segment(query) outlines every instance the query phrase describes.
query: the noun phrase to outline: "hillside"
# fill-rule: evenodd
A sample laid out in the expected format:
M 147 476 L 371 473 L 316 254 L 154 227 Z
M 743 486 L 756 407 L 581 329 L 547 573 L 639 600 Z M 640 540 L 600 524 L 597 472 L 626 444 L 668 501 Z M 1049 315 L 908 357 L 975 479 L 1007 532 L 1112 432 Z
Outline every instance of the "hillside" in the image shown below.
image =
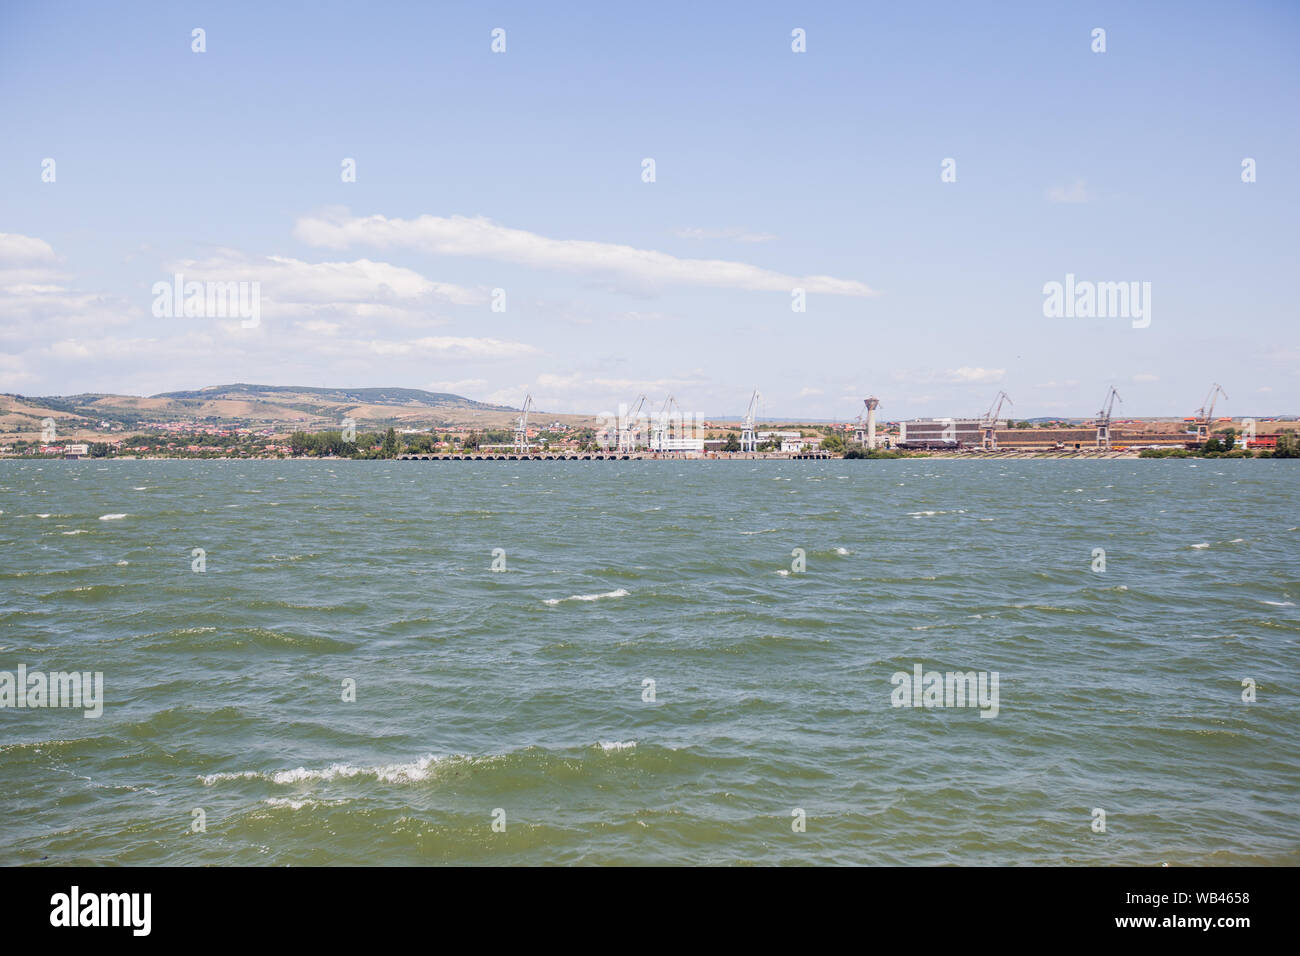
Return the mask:
M 269 428 L 279 433 L 295 430 L 337 427 L 345 417 L 354 419 L 359 427 L 395 426 L 401 428 L 451 427 L 460 425 L 489 428 L 507 427 L 519 413 L 509 407 L 476 401 L 459 395 L 408 388 L 325 388 L 301 386 L 268 386 L 242 383 L 164 393 L 146 397 L 95 393 L 40 397 L 0 394 L 0 438 L 31 438 L 46 417 L 55 419 L 61 437 L 88 437 L 105 430 L 99 423 L 106 423 L 114 430 L 132 430 L 146 423 L 192 422 Z
M 343 404 L 429 408 L 458 408 L 497 411 L 516 411 L 509 407 L 480 402 L 450 393 L 438 393 L 409 388 L 327 388 L 296 386 L 267 386 L 242 384 L 212 386 L 197 390 L 162 393 L 151 397 L 157 399 L 193 400 L 210 401 L 216 399 L 271 401 L 292 405 L 312 404 L 332 406 Z

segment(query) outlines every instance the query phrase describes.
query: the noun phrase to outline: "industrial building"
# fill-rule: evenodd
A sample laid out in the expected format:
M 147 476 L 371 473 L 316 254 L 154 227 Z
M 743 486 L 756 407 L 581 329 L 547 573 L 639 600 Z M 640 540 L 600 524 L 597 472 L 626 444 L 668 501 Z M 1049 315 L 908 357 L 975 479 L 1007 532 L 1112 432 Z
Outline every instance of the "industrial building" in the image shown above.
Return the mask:
M 935 448 L 980 447 L 983 439 L 984 425 L 977 419 L 931 418 L 900 422 L 898 446 L 902 448 Z M 995 429 L 1006 430 L 1006 421 L 995 422 Z
M 1070 427 L 1051 427 L 1008 428 L 1005 421 L 995 422 L 992 431 L 993 443 L 990 448 L 984 442 L 987 424 L 974 419 L 935 418 L 900 422 L 899 447 L 911 449 L 968 449 L 1037 451 L 1094 449 L 1100 447 L 1098 425 L 1094 423 Z M 1189 432 L 1151 424 L 1133 422 L 1112 424 L 1109 428 L 1109 440 L 1111 448 L 1177 448 L 1195 442 L 1195 436 Z
M 1094 424 L 1080 427 L 1001 429 L 996 432 L 997 448 L 1002 450 L 1045 451 L 1061 449 L 1070 450 L 1098 449 L 1098 426 Z M 1193 435 L 1182 431 L 1153 430 L 1154 426 L 1134 423 L 1130 425 L 1111 424 L 1109 436 L 1110 447 L 1116 449 L 1151 447 L 1164 448 L 1181 448 L 1196 440 Z

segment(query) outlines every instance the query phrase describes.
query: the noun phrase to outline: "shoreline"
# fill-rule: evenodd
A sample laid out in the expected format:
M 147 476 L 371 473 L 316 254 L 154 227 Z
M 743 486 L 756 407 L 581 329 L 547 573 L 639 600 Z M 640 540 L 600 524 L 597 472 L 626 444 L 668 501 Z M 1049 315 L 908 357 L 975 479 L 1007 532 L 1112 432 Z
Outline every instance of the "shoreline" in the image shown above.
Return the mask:
M 1168 460 L 1163 458 L 1144 458 L 1136 452 L 1089 453 L 1085 452 L 1015 452 L 983 454 L 933 452 L 893 457 L 850 459 L 835 455 L 729 455 L 677 457 L 670 456 L 605 454 L 601 453 L 538 455 L 448 455 L 366 459 L 334 456 L 251 456 L 247 457 L 129 456 L 67 458 L 8 456 L 0 457 L 0 462 L 98 462 L 145 461 L 238 462 L 349 462 L 353 461 L 422 462 L 557 461 L 657 461 L 677 463 L 723 461 L 760 461 L 771 462 L 794 461 L 925 461 L 948 460 L 977 461 L 1031 461 L 1064 460 L 1113 461 Z M 1217 460 L 1194 455 L 1171 460 Z M 1241 460 L 1257 460 L 1253 457 L 1241 456 Z

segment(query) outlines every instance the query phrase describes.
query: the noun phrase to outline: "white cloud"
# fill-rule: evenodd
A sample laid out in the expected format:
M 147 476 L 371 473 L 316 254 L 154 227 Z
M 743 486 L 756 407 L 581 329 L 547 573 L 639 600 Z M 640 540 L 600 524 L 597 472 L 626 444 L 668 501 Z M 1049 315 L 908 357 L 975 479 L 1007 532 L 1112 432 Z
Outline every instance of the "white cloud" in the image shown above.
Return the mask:
M 372 353 L 383 356 L 426 357 L 450 357 L 472 359 L 492 359 L 511 358 L 531 354 L 537 351 L 533 346 L 524 343 L 487 338 L 459 337 L 424 337 L 413 340 L 372 340 L 366 345 Z
M 612 278 L 642 289 L 670 285 L 690 285 L 790 293 L 791 288 L 803 288 L 812 293 L 863 297 L 877 294 L 863 282 L 820 275 L 792 276 L 733 261 L 679 258 L 665 253 L 598 241 L 555 239 L 499 225 L 481 217 L 424 215 L 412 220 L 390 219 L 379 214 L 362 218 L 304 217 L 295 226 L 296 237 L 312 246 L 338 248 L 360 245 L 413 248 L 437 254 L 473 257 Z
M 427 391 L 460 394 L 484 388 L 489 384 L 487 380 L 475 378 L 455 381 L 443 381 L 427 383 L 424 387 Z
M 46 242 L 38 238 L 12 233 L 0 233 L 0 267 L 38 262 L 53 262 L 56 258 L 52 247 Z
M 764 242 L 771 241 L 777 238 L 774 234 L 754 232 L 738 227 L 729 227 L 718 229 L 711 229 L 695 227 L 689 227 L 679 230 L 675 233 L 679 238 L 696 239 L 727 239 L 744 242 Z
M 537 350 L 524 342 L 469 336 L 404 335 L 403 328 L 425 329 L 445 321 L 430 312 L 440 306 L 487 304 L 487 292 L 430 280 L 416 271 L 373 260 L 310 263 L 282 256 L 257 257 L 226 249 L 200 260 L 188 259 L 160 266 L 155 274 L 137 278 L 138 292 L 130 299 L 76 291 L 53 267 L 58 258 L 46 242 L 5 233 L 0 252 L 0 390 L 14 391 L 18 382 L 46 389 L 53 373 L 76 382 L 75 390 L 128 390 L 156 383 L 154 391 L 211 384 L 217 379 L 284 382 L 320 374 L 321 369 L 345 379 L 372 371 L 377 355 L 399 376 L 426 373 L 430 359 L 467 363 L 509 360 L 533 355 Z M 256 328 L 244 328 L 239 319 L 153 316 L 152 281 L 173 281 L 177 272 L 187 281 L 260 282 L 263 321 Z
M 317 320 L 295 322 L 294 326 L 310 333 L 325 336 L 336 336 L 343 328 L 340 323 Z
M 364 314 L 367 309 L 380 316 L 399 317 L 406 309 L 438 303 L 461 305 L 480 305 L 488 302 L 487 291 L 433 281 L 413 270 L 367 259 L 344 262 L 310 263 L 282 256 L 250 257 L 228 249 L 204 260 L 183 260 L 170 266 L 172 272 L 182 274 L 186 281 L 258 281 L 266 302 L 279 306 L 281 314 L 302 314 L 317 311 L 336 311 L 345 306 L 352 314 Z
M 121 325 L 131 320 L 129 304 L 117 297 L 79 291 L 68 286 L 68 277 L 53 269 L 57 258 L 51 246 L 43 240 L 19 234 L 0 233 L 0 340 L 16 348 L 30 348 L 62 335 L 83 334 Z
M 1159 376 L 1149 373 L 1140 373 L 1134 375 L 1132 380 L 1136 383 L 1151 383 L 1159 381 Z
M 1002 381 L 1006 374 L 1006 369 L 988 369 L 980 367 L 962 367 L 946 372 L 947 381 L 955 383 L 980 384 L 990 384 Z
M 31 370 L 30 362 L 22 356 L 16 354 L 0 353 L 0 386 L 0 391 L 10 391 L 14 385 L 36 380 L 36 376 Z
M 1057 186 L 1048 189 L 1046 195 L 1049 202 L 1056 203 L 1076 204 L 1089 202 L 1092 197 L 1088 191 L 1084 180 L 1077 180 L 1067 187 Z
M 1071 388 L 1079 386 L 1079 380 L 1066 380 L 1062 382 L 1052 380 L 1047 382 L 1034 384 L 1033 388 L 1049 388 L 1053 389 L 1062 388 Z
M 545 373 L 538 376 L 536 381 L 539 388 L 559 392 L 569 392 L 593 388 L 612 389 L 620 393 L 653 393 L 677 387 L 695 384 L 701 381 L 701 377 L 648 379 L 592 377 L 581 372 L 575 372 L 565 375 L 560 375 Z

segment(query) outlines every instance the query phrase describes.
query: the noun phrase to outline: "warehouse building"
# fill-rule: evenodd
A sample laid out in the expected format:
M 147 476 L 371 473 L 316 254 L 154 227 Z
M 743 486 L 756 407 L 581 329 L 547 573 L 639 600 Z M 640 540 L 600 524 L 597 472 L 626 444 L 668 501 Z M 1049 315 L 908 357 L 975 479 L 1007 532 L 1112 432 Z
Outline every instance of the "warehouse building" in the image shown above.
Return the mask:
M 975 419 L 933 418 L 904 421 L 900 423 L 898 445 L 903 448 L 978 447 L 982 444 L 982 429 L 980 421 Z M 1006 421 L 1000 421 L 995 424 L 998 429 L 1006 429 Z

